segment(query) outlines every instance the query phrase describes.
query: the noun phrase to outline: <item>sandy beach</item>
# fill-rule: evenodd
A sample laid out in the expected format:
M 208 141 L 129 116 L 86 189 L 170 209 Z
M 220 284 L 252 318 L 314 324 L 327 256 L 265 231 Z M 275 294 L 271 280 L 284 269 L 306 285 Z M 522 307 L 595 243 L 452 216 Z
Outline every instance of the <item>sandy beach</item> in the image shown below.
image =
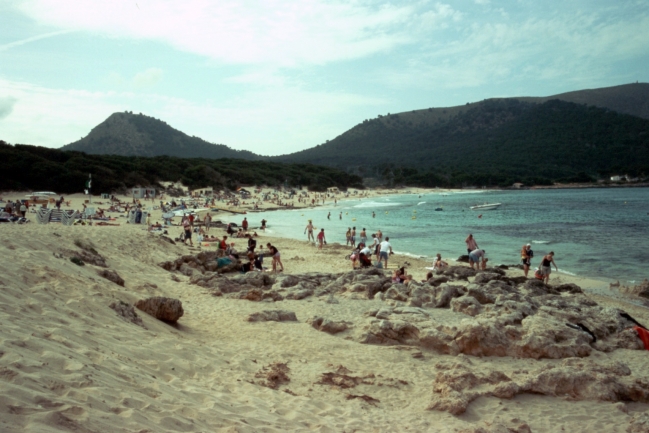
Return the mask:
M 286 270 L 256 288 L 275 297 L 254 298 L 253 281 L 246 282 L 247 297 L 225 289 L 239 273 L 214 276 L 216 283 L 196 284 L 208 274 L 196 270 L 168 271 L 159 264 L 215 250 L 215 245 L 191 248 L 180 243 L 173 244 L 115 214 L 116 226 L 37 224 L 33 213 L 29 224 L 0 224 L 2 260 L 0 267 L 0 430 L 4 432 L 271 432 L 302 431 L 333 432 L 649 432 L 649 352 L 613 319 L 621 309 L 643 324 L 649 323 L 649 311 L 638 299 L 608 288 L 599 280 L 553 273 L 551 286 L 577 284 L 585 293 L 562 291 L 535 295 L 539 304 L 519 319 L 503 324 L 503 353 L 462 346 L 463 330 L 492 320 L 504 320 L 503 309 L 515 312 L 538 289 L 528 285 L 520 294 L 508 285 L 511 298 L 459 303 L 468 293 L 437 309 L 417 301 L 415 291 L 429 289 L 419 282 L 406 292 L 383 287 L 374 291 L 360 287 L 382 277 L 370 273 L 357 280 L 348 258 L 350 247 L 330 242 L 322 251 L 306 241 L 272 237 L 257 229 L 259 247 L 269 242 L 278 247 Z M 131 304 L 154 295 L 181 300 L 184 313 L 176 324 L 168 324 L 136 309 L 141 325 L 123 319 L 109 304 Z M 588 336 L 565 327 L 568 337 L 533 343 L 529 334 L 536 329 L 541 339 L 544 324 L 571 320 L 588 311 L 599 311 L 606 319 L 591 318 L 600 341 L 591 343 Z M 478 275 L 448 282 L 460 293 L 516 280 L 523 271 L 512 269 L 477 288 Z M 425 278 L 430 261 L 395 254 L 386 273 L 405 263 L 417 282 Z M 253 314 L 279 310 L 294 313 L 297 320 L 250 321 Z M 98 275 L 107 268 L 125 280 L 122 286 Z M 242 215 L 215 213 L 212 220 L 239 221 Z M 74 194 L 70 208 L 80 209 L 85 196 Z M 91 258 L 81 267 L 69 259 L 81 254 Z M 177 225 L 166 229 L 170 238 L 176 238 L 182 230 Z M 339 326 L 339 332 L 323 332 L 324 322 Z M 376 329 L 390 325 L 394 335 L 380 334 Z M 235 239 L 237 250 L 245 250 L 245 239 Z M 525 323 L 533 317 L 547 320 L 533 326 Z M 454 327 L 455 343 L 437 334 L 449 334 Z M 107 201 L 93 198 L 94 206 L 108 207 Z M 248 213 L 252 228 L 258 225 L 253 213 Z M 6 201 L 25 194 L 3 194 Z M 250 211 L 253 205 L 248 203 L 235 208 Z M 211 228 L 210 232 L 221 237 L 223 229 Z M 155 210 L 151 222 L 159 220 L 160 210 Z M 262 208 L 276 207 L 276 203 L 264 202 Z M 484 334 L 486 348 L 493 336 Z

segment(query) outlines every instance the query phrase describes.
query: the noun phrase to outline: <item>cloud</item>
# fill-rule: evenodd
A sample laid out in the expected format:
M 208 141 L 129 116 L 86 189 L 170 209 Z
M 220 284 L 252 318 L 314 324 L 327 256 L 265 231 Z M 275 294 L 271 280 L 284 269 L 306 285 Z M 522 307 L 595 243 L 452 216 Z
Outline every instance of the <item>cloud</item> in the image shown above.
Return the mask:
M 246 149 L 257 153 L 273 155 L 293 152 L 324 142 L 361 121 L 359 112 L 368 111 L 375 112 L 385 110 L 387 101 L 383 99 L 341 92 L 332 93 L 307 91 L 294 87 L 263 88 L 238 95 L 237 97 L 212 103 L 193 101 L 150 93 L 116 92 L 89 92 L 72 89 L 53 89 L 22 82 L 10 81 L 0 78 L 0 93 L 22 101 L 16 107 L 13 115 L 3 121 L 3 139 L 9 142 L 39 145 L 49 147 L 60 147 L 87 135 L 93 127 L 105 120 L 110 114 L 126 110 L 153 116 L 190 135 L 195 135 L 211 142 L 224 144 L 237 149 Z
M 8 43 L 4 44 L 5 45 L 0 45 L 0 52 L 16 47 L 40 40 L 58 36 L 61 35 L 72 33 L 75 31 L 73 30 L 65 30 L 59 31 L 51 32 L 39 35 Z
M 520 20 L 516 18 L 483 22 L 475 21 L 454 39 L 442 43 L 434 41 L 408 60 L 405 67 L 398 70 L 384 69 L 380 77 L 394 87 L 406 87 L 412 82 L 422 89 L 454 89 L 515 82 L 533 83 L 553 81 L 558 86 L 588 85 L 592 83 L 602 83 L 602 77 L 609 76 L 614 65 L 630 59 L 646 58 L 646 43 L 649 26 L 649 14 L 637 13 L 634 17 L 621 18 L 625 11 L 614 8 L 596 13 L 578 13 Z
M 162 80 L 163 72 L 160 68 L 150 68 L 144 71 L 139 72 L 134 76 L 133 80 L 133 85 L 137 88 L 142 88 L 151 87 L 157 84 Z
M 297 2 L 284 2 L 277 0 L 212 1 L 208 0 L 181 1 L 173 0 L 138 0 L 137 7 L 133 0 L 98 0 L 94 1 L 60 0 L 20 0 L 16 5 L 21 11 L 39 23 L 69 30 L 82 30 L 104 35 L 162 41 L 179 49 L 233 64 L 269 64 L 285 66 L 308 64 L 324 64 L 329 62 L 359 58 L 386 51 L 415 41 L 408 30 L 420 20 L 430 20 L 431 16 L 444 18 L 452 9 L 448 6 L 436 4 L 431 12 L 426 13 L 427 2 L 416 2 L 411 5 L 399 5 L 392 3 L 375 4 L 363 1 L 344 2 L 340 1 L 308 0 Z
M 15 104 L 17 100 L 16 98 L 12 97 L 0 97 L 0 120 L 1 120 L 9 116 L 13 110 Z

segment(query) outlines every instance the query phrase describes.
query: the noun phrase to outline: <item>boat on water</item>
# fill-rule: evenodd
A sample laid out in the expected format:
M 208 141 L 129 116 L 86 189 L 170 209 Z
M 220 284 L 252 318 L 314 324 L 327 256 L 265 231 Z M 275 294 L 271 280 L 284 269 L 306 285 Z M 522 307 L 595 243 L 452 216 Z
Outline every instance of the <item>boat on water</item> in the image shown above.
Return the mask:
M 481 210 L 479 211 L 486 210 L 493 210 L 498 209 L 501 205 L 501 203 L 484 203 L 486 204 L 471 206 L 470 209 L 473 210 Z

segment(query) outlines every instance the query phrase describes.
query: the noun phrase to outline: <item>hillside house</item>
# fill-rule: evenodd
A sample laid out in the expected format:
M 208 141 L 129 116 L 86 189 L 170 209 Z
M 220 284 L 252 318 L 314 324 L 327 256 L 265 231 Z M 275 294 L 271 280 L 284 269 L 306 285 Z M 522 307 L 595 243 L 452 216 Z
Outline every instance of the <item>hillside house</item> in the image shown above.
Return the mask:
M 156 191 L 154 188 L 143 188 L 137 187 L 132 189 L 132 197 L 138 199 L 155 197 Z

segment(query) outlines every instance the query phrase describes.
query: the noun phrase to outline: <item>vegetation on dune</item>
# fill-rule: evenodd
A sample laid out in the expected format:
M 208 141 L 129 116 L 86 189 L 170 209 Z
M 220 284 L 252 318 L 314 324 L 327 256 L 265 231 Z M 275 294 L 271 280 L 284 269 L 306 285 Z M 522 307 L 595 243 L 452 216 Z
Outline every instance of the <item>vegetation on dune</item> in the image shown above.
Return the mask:
M 337 169 L 300 163 L 289 164 L 274 162 L 227 159 L 180 158 L 164 156 L 152 157 L 133 157 L 110 155 L 90 155 L 80 152 L 59 150 L 27 145 L 10 145 L 0 140 L 0 171 L 4 174 L 0 180 L 0 190 L 52 190 L 62 193 L 73 193 L 82 191 L 89 174 L 92 174 L 92 190 L 98 192 L 110 192 L 130 187 L 154 185 L 162 181 L 180 181 L 191 188 L 212 187 L 233 189 L 242 185 L 271 185 L 302 186 L 321 191 L 334 185 L 342 189 L 351 187 L 362 188 L 362 179 L 358 176 L 349 174 Z

